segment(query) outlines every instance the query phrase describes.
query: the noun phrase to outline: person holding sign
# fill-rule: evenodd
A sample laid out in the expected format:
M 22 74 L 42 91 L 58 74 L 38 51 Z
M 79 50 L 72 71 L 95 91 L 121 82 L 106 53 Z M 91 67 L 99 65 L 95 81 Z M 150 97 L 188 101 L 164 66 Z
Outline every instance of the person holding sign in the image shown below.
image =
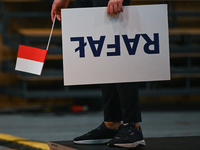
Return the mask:
M 79 144 L 99 144 L 108 143 L 108 146 L 113 147 L 117 146 L 120 147 L 125 147 L 129 148 L 141 146 L 146 146 L 143 136 L 141 128 L 139 124 L 142 120 L 141 119 L 141 114 L 139 96 L 139 92 L 137 83 L 117 83 L 115 84 L 105 84 L 101 85 L 101 89 L 104 100 L 104 120 L 101 125 L 97 128 L 85 134 L 74 139 L 74 143 Z M 107 6 L 107 13 L 113 15 L 119 14 L 119 13 L 123 12 L 123 5 L 130 5 L 130 0 L 76 0 L 77 7 L 100 7 Z M 67 7 L 70 0 L 54 0 L 52 7 L 51 13 L 52 21 L 54 20 L 55 15 L 60 22 L 61 20 L 61 9 Z M 123 124 L 120 122 L 123 121 Z

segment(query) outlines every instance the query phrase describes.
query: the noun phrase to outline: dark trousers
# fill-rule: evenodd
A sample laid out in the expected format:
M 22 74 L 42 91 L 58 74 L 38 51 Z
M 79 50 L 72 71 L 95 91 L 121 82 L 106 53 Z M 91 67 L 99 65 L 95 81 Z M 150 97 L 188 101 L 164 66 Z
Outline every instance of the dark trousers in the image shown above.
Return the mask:
M 139 97 L 138 84 L 136 83 L 120 83 L 116 84 L 105 84 L 101 85 L 101 89 L 104 100 L 104 121 L 108 121 L 113 122 L 123 121 L 124 123 L 137 122 L 141 122 L 141 114 Z M 109 0 L 76 0 L 76 6 L 79 7 L 96 7 L 107 6 Z M 130 0 L 124 0 L 123 5 L 128 5 L 130 4 Z
M 141 122 L 141 112 L 140 107 L 139 94 L 138 87 L 137 83 L 118 83 L 116 84 L 107 84 L 101 85 L 102 94 L 104 99 L 104 121 L 109 121 L 114 122 L 123 121 L 124 123 L 137 122 Z

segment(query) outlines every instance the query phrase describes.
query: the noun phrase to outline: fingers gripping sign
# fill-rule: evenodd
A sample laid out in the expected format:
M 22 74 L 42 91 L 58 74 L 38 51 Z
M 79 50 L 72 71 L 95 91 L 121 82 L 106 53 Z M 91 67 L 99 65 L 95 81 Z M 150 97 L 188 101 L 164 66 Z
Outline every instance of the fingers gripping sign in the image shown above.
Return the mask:
M 117 14 L 121 12 L 123 12 L 123 7 L 122 6 L 123 0 L 110 0 L 108 3 L 107 9 L 107 13 L 112 14 Z

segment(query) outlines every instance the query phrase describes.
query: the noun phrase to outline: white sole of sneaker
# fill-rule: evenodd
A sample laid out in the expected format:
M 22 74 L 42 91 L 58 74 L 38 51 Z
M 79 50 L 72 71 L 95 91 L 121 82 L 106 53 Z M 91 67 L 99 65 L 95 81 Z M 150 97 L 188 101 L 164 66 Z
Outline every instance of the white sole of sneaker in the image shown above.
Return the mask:
M 115 146 L 127 148 L 133 148 L 141 146 L 145 146 L 146 144 L 144 140 L 140 140 L 142 141 L 138 141 L 133 143 L 126 143 L 118 144 L 114 144 Z
M 76 144 L 104 144 L 108 143 L 111 139 L 98 139 L 94 140 L 90 140 L 76 141 L 72 141 Z

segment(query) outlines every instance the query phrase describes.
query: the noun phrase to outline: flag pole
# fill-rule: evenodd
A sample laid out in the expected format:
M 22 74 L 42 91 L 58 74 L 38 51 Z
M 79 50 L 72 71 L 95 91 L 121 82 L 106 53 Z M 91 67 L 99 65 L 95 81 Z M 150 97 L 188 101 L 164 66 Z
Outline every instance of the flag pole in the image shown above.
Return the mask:
M 54 26 L 56 18 L 56 14 L 55 13 L 54 19 L 51 30 L 48 42 L 46 49 L 47 50 L 48 50 L 51 39 Z

